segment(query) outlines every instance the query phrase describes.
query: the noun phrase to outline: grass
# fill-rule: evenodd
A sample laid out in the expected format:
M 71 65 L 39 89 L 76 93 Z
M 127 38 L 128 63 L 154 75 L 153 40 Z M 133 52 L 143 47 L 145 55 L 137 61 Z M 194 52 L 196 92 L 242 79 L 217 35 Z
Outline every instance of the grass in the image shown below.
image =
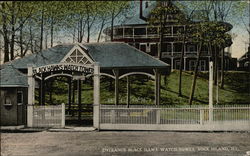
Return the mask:
M 250 73 L 244 72 L 226 72 L 225 77 L 225 89 L 219 89 L 219 104 L 225 105 L 226 104 L 230 105 L 233 104 L 249 104 L 250 98 Z M 182 90 L 183 96 L 181 97 L 178 96 L 178 81 L 179 71 L 173 71 L 169 76 L 168 74 L 166 83 L 164 83 L 164 76 L 162 76 L 161 89 L 161 105 L 184 105 L 188 104 L 189 95 L 193 77 L 192 72 L 183 72 L 182 86 Z M 154 81 L 145 76 L 131 76 L 131 104 L 154 104 Z M 199 73 L 196 86 L 193 104 L 196 105 L 208 105 L 208 73 L 206 72 L 204 73 Z M 101 78 L 101 104 L 114 104 L 114 80 L 110 81 L 110 79 L 106 78 Z M 58 82 L 54 84 L 53 103 L 58 104 L 63 103 L 67 103 L 67 93 L 68 89 L 66 84 L 62 82 Z M 93 100 L 93 91 L 92 78 L 84 82 L 82 86 L 82 103 L 87 104 L 92 104 Z M 126 104 L 126 78 L 120 80 L 119 91 L 120 91 L 119 98 L 120 104 Z M 215 98 L 216 88 L 214 86 L 214 100 Z M 46 95 L 46 101 L 48 102 L 49 97 L 50 96 Z M 76 100 L 77 102 L 77 95 Z

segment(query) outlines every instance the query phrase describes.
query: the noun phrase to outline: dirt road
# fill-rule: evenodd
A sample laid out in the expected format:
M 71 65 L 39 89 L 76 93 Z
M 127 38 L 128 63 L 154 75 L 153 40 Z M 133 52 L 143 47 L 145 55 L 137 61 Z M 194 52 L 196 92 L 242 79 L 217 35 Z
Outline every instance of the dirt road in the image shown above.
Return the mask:
M 24 133 L 1 133 L 1 155 L 4 156 L 69 156 L 89 156 L 93 155 L 100 156 L 98 155 L 117 156 L 122 155 L 131 156 L 138 155 L 149 156 L 153 155 L 160 156 L 184 155 L 187 156 L 200 155 L 205 156 L 209 155 L 214 156 L 218 155 L 219 156 L 226 155 L 239 156 L 250 155 L 250 133 L 235 133 L 231 132 L 225 133 L 210 133 L 188 132 L 156 132 L 134 131 L 119 131 L 114 132 L 110 131 L 96 132 L 52 132 L 42 131 L 44 132 Z

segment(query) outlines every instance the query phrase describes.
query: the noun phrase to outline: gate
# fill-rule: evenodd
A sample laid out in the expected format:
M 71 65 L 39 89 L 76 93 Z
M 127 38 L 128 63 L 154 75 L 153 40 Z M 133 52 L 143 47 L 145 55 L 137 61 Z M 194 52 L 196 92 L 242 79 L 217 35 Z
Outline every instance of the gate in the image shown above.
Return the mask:
M 47 106 L 34 106 L 33 109 L 33 127 L 56 127 L 54 128 L 64 127 L 65 125 L 65 105 L 63 104 L 59 105 Z

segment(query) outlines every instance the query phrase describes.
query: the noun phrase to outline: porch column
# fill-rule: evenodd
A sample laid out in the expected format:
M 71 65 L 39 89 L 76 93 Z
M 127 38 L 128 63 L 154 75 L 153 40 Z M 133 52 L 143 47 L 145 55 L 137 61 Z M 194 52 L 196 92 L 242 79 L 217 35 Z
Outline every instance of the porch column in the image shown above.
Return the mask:
M 69 115 L 71 111 L 71 100 L 72 86 L 72 78 L 68 78 L 68 111 Z
M 100 117 L 99 110 L 100 112 L 100 67 L 98 63 L 95 63 L 94 66 L 94 73 L 93 77 L 94 85 L 93 97 L 94 95 L 93 111 L 93 126 L 96 128 L 100 129 L 100 125 L 99 121 Z
M 128 75 L 127 77 L 127 106 L 129 109 L 130 101 L 130 79 Z
M 80 122 L 81 118 L 81 111 L 82 107 L 81 100 L 81 79 L 80 79 L 76 81 L 78 82 L 77 83 L 78 87 L 77 86 L 78 90 L 78 119 Z
M 33 77 L 33 65 L 28 65 L 28 86 L 29 84 L 28 91 L 28 97 L 27 112 L 27 126 L 29 127 L 33 127 L 33 107 L 35 100 L 35 79 Z
M 155 69 L 154 71 L 155 73 L 155 105 L 159 105 L 160 103 L 160 76 L 159 69 Z
M 115 105 L 118 105 L 119 103 L 119 71 L 120 70 L 117 69 L 113 70 L 115 77 Z

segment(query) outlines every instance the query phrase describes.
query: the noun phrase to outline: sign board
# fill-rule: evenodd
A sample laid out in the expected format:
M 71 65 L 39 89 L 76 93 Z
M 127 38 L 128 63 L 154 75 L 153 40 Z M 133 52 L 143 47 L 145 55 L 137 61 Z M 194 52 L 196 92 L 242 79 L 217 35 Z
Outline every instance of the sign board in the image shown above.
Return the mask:
M 93 74 L 94 70 L 93 67 L 84 65 L 76 64 L 50 64 L 52 65 L 48 65 L 39 67 L 33 69 L 33 75 L 45 73 L 49 72 L 62 71 L 69 71 L 80 72 L 86 74 Z
M 85 80 L 85 76 L 73 76 L 73 80 Z

